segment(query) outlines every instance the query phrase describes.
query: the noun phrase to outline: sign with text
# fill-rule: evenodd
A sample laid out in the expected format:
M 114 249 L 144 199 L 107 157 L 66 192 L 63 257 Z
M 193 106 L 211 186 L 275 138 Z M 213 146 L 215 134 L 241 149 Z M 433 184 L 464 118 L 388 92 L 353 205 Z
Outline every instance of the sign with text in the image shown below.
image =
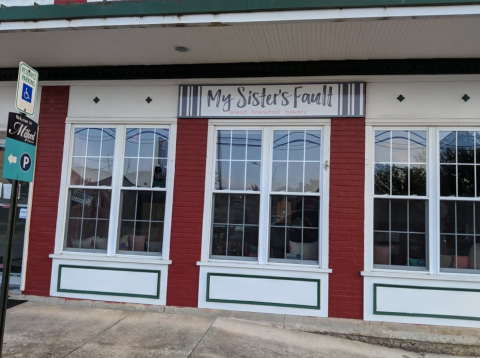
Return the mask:
M 10 112 L 8 119 L 7 135 L 5 149 L 3 171 L 3 178 L 30 182 L 33 181 L 33 175 L 34 169 L 38 127 L 37 123 L 24 115 L 14 113 Z
M 178 113 L 180 118 L 283 118 L 360 117 L 364 117 L 364 83 L 324 83 L 322 84 L 295 84 L 243 85 L 208 85 L 204 86 L 190 85 L 180 86 Z
M 17 84 L 16 104 L 16 108 L 20 111 L 25 113 L 29 115 L 33 115 L 34 113 L 35 102 L 39 75 L 38 77 L 38 72 L 24 62 L 20 62 L 19 69 Z

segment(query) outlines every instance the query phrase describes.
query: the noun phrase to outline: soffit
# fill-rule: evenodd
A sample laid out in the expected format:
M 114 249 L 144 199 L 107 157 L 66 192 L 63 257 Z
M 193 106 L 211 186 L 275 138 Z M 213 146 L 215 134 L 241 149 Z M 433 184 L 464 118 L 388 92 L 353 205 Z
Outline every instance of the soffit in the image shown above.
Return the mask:
M 316 21 L 291 23 L 260 24 L 228 26 L 186 27 L 165 27 L 64 30 L 31 32 L 10 32 L 0 33 L 0 47 L 2 51 L 0 58 L 0 68 L 17 67 L 21 60 L 35 67 L 70 66 L 97 66 L 190 64 L 259 62 L 391 59 L 468 58 L 480 58 L 480 17 L 436 18 L 373 20 L 334 22 L 324 22 Z M 191 48 L 188 53 L 179 53 L 173 48 L 179 45 Z

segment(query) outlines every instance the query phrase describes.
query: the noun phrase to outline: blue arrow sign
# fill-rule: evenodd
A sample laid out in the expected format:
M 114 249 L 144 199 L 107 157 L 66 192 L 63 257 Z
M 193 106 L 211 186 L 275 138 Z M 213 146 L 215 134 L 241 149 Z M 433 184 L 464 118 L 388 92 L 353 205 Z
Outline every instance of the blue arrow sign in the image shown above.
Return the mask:
M 13 113 L 9 113 L 3 172 L 3 178 L 29 182 L 33 181 L 37 137 L 38 131 L 38 124 L 24 115 Z

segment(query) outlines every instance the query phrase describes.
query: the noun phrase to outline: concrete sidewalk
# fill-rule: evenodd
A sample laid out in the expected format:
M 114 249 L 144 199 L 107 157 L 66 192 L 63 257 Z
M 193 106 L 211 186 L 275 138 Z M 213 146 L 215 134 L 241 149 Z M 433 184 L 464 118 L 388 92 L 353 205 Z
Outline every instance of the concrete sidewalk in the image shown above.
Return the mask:
M 66 357 L 136 357 L 290 357 L 380 357 L 385 358 L 452 357 L 448 355 L 418 353 L 359 342 L 353 340 L 334 337 L 328 335 L 304 332 L 317 321 L 317 329 L 321 329 L 320 320 L 302 317 L 177 308 L 110 304 L 102 302 L 78 301 L 57 302 L 47 299 L 46 302 L 30 301 L 8 310 L 3 357 L 21 358 Z M 331 334 L 340 335 L 340 326 L 356 328 L 351 320 L 339 320 L 323 319 L 324 324 L 332 323 Z M 474 342 L 475 336 L 466 336 L 458 342 Z M 373 333 L 366 323 L 364 333 Z M 447 330 L 458 330 L 443 327 L 447 336 Z M 468 330 L 480 335 L 479 330 Z

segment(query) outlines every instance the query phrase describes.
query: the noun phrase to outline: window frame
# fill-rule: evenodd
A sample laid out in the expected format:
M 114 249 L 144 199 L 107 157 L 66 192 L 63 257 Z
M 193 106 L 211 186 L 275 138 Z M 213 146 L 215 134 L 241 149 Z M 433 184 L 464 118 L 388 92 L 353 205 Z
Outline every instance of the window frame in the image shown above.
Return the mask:
M 372 221 L 371 237 L 372 243 L 372 253 L 371 264 L 373 270 L 386 270 L 422 272 L 428 272 L 431 260 L 429 253 L 431 244 L 429 240 L 431 230 L 430 219 L 430 209 L 432 192 L 429 185 L 429 181 L 432 175 L 431 171 L 432 165 L 428 152 L 431 146 L 431 141 L 429 128 L 424 126 L 415 127 L 411 126 L 399 127 L 394 127 L 374 126 L 372 132 L 372 139 L 370 143 L 372 147 L 371 155 L 370 180 L 368 181 L 371 187 L 371 209 L 367 211 L 366 221 Z M 375 265 L 373 261 L 374 235 L 374 203 L 375 199 L 383 199 L 387 200 L 391 199 L 412 200 L 425 200 L 427 204 L 427 216 L 425 233 L 426 239 L 426 267 L 391 265 Z M 375 160 L 375 131 L 387 131 L 391 132 L 398 131 L 426 131 L 427 158 L 425 163 L 426 167 L 426 196 L 414 196 L 409 194 L 405 195 L 381 194 L 375 194 L 375 167 L 377 162 Z M 393 166 L 395 163 L 392 159 L 392 153 L 390 153 L 390 159 L 389 164 Z M 390 190 L 392 186 L 392 174 L 390 174 Z M 371 213 L 371 220 L 367 219 L 369 213 Z M 411 165 L 410 158 L 408 164 Z M 410 179 L 409 184 L 410 187 Z
M 458 195 L 458 179 L 456 183 L 457 196 L 453 197 L 442 197 L 440 193 L 440 165 L 443 163 L 440 163 L 440 131 L 453 131 L 458 132 L 469 131 L 480 132 L 480 125 L 476 127 L 472 126 L 439 126 L 435 127 L 436 131 L 435 158 L 435 169 L 437 177 L 436 180 L 436 214 L 437 220 L 436 224 L 437 228 L 437 234 L 438 240 L 436 240 L 437 249 L 435 254 L 438 261 L 436 269 L 437 274 L 442 275 L 463 275 L 477 277 L 480 279 L 480 269 L 473 270 L 471 269 L 448 269 L 450 268 L 442 269 L 440 266 L 441 248 L 440 241 L 440 202 L 443 200 L 456 202 L 460 201 L 471 202 L 480 202 L 480 196 L 464 197 Z M 479 164 L 473 163 L 474 168 Z M 456 161 L 454 165 L 458 166 L 458 161 Z M 477 240 L 475 234 L 473 240 Z M 476 172 L 474 169 L 474 175 L 476 176 Z M 458 157 L 458 151 L 457 153 L 457 159 Z M 456 174 L 458 175 L 458 169 Z
M 133 119 L 128 121 L 114 121 L 108 118 L 99 118 L 95 120 L 67 119 L 62 163 L 62 171 L 58 210 L 56 237 L 55 254 L 75 256 L 94 256 L 98 258 L 120 259 L 121 260 L 147 262 L 151 260 L 158 261 L 165 261 L 169 259 L 173 199 L 173 193 L 175 170 L 176 133 L 177 125 L 175 119 L 161 119 L 135 123 Z M 125 148 L 125 132 L 130 128 L 164 128 L 169 130 L 169 138 L 167 163 L 168 171 L 165 189 L 166 193 L 164 225 L 164 231 L 161 254 L 135 253 L 135 251 L 123 253 L 117 250 L 119 226 L 121 213 L 120 208 L 122 186 L 121 180 L 123 176 Z M 113 159 L 112 184 L 109 188 L 111 195 L 107 250 L 100 252 L 88 249 L 82 250 L 65 249 L 65 239 L 68 217 L 68 192 L 71 186 L 69 183 L 72 164 L 73 147 L 76 128 L 115 128 L 116 132 L 115 146 Z
M 446 125 L 441 122 L 437 125 L 432 123 L 410 124 L 399 126 L 391 125 L 367 124 L 365 138 L 366 142 L 365 199 L 365 221 L 364 230 L 365 254 L 364 271 L 378 274 L 387 273 L 401 277 L 432 275 L 447 277 L 456 277 L 476 281 L 480 280 L 480 270 L 465 270 L 460 269 L 444 271 L 440 267 L 440 203 L 443 199 L 440 195 L 440 144 L 439 140 L 441 131 L 480 131 L 480 126 L 475 127 L 470 124 L 465 126 L 459 125 Z M 399 266 L 392 266 L 374 267 L 373 261 L 374 239 L 373 215 L 374 199 L 382 196 L 374 194 L 375 166 L 375 134 L 376 130 L 387 130 L 391 131 L 400 130 L 427 130 L 427 174 L 426 189 L 428 205 L 427 236 L 427 247 L 426 254 L 427 266 L 426 270 L 410 269 Z M 480 196 L 475 197 L 452 197 L 445 200 L 455 201 L 459 199 L 465 201 L 480 201 Z M 398 196 L 400 198 L 409 198 L 405 196 Z
M 291 119 L 263 120 L 246 120 L 209 120 L 207 148 L 207 157 L 205 181 L 205 191 L 201 261 L 230 266 L 238 264 L 243 265 L 268 266 L 272 267 L 281 266 L 328 269 L 328 240 L 329 212 L 328 208 L 329 196 L 330 135 L 331 129 L 330 119 L 310 119 L 296 120 L 293 124 Z M 320 130 L 322 135 L 321 142 L 320 177 L 320 211 L 319 218 L 320 222 L 319 237 L 319 261 L 290 260 L 286 259 L 272 261 L 269 257 L 270 229 L 270 201 L 271 195 L 293 195 L 308 196 L 309 193 L 295 192 L 271 192 L 271 170 L 273 155 L 273 130 Z M 260 181 L 261 185 L 260 192 L 252 191 L 256 195 L 260 195 L 260 204 L 258 254 L 256 259 L 247 259 L 230 256 L 219 258 L 210 256 L 212 242 L 211 237 L 213 221 L 213 194 L 218 191 L 214 190 L 216 151 L 216 134 L 218 130 L 262 130 L 262 164 Z M 238 193 L 238 191 L 225 190 L 221 193 Z

